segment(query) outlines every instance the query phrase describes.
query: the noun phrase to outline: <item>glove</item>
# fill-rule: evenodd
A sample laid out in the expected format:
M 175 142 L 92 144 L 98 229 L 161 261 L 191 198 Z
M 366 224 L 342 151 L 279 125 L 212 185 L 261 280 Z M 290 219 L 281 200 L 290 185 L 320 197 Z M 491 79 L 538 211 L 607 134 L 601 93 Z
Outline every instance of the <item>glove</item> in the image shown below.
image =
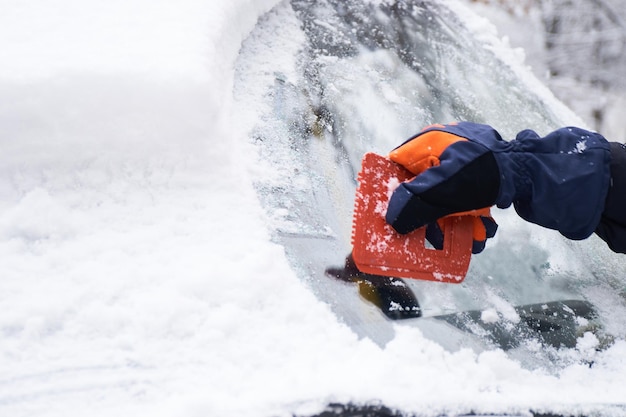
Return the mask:
M 489 207 L 495 204 L 500 184 L 500 175 L 494 155 L 487 147 L 451 132 L 444 125 L 436 125 L 426 129 L 391 152 L 389 156 L 391 160 L 401 165 L 418 176 L 413 179 L 400 185 L 392 194 L 386 215 L 386 221 L 400 233 L 408 233 L 420 227 L 428 225 L 426 237 L 435 248 L 441 248 L 443 240 L 440 226 L 435 220 L 451 214 L 475 214 L 474 241 L 474 253 L 480 252 L 484 247 L 486 239 L 494 236 L 497 226 L 489 214 Z
M 506 208 L 513 204 L 517 213 L 525 220 L 558 231 L 568 239 L 583 239 L 592 234 L 600 222 L 604 210 L 611 179 L 609 168 L 611 157 L 609 142 L 599 134 L 575 127 L 561 128 L 543 137 L 531 130 L 524 130 L 518 133 L 515 139 L 507 142 L 491 126 L 467 122 L 455 124 L 430 126 L 391 152 L 389 156 L 391 160 L 402 165 L 417 176 L 413 179 L 403 183 L 395 189 L 390 199 L 386 216 L 386 221 L 400 233 L 407 233 L 451 214 L 476 214 L 473 210 L 495 206 Z M 482 220 L 485 230 L 485 236 L 489 237 L 492 227 Z

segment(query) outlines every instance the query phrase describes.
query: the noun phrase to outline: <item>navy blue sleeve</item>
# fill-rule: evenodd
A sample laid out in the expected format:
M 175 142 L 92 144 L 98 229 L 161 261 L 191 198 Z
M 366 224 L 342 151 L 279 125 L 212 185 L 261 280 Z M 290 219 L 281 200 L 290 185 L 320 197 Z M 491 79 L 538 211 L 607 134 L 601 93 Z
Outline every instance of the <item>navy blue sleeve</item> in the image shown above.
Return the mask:
M 626 146 L 620 143 L 610 142 L 610 149 L 611 156 L 610 169 L 611 179 L 608 190 L 605 207 L 602 214 L 600 222 L 595 231 L 597 235 L 605 241 L 611 250 L 618 253 L 626 253 Z

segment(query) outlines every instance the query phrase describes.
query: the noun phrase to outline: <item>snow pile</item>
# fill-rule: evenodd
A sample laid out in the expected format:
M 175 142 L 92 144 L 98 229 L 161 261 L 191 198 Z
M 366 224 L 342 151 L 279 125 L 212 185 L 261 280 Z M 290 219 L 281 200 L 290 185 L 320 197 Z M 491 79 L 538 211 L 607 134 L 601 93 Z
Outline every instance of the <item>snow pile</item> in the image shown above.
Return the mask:
M 572 413 L 598 409 L 597 404 L 621 403 L 626 344 L 620 341 L 607 351 L 596 354 L 589 339 L 580 348 L 593 357 L 596 366 L 571 365 L 559 376 L 525 370 L 498 350 L 477 355 L 467 349 L 451 354 L 414 331 L 399 328 L 397 338 L 383 349 L 366 340 L 359 340 L 314 298 L 288 267 L 282 248 L 270 242 L 246 165 L 250 160 L 244 138 L 235 134 L 238 115 L 230 115 L 234 62 L 241 42 L 260 16 L 278 1 L 233 1 L 187 0 L 176 2 L 137 0 L 111 1 L 100 4 L 68 0 L 26 2 L 5 0 L 0 17 L 0 267 L 0 414 L 14 416 L 150 415 L 155 416 L 260 416 L 317 413 L 328 401 L 383 402 L 389 406 L 421 413 L 547 409 Z

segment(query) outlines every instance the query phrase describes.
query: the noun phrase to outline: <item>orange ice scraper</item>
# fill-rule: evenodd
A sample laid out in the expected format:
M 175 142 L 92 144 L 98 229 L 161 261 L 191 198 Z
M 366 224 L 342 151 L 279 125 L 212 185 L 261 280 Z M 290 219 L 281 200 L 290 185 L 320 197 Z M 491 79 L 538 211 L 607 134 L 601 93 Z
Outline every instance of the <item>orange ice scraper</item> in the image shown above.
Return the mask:
M 368 152 L 363 158 L 361 171 L 358 177 L 359 184 L 356 193 L 352 232 L 353 257 L 357 266 L 362 272 L 379 275 L 428 280 L 451 283 L 461 283 L 465 277 L 470 263 L 473 235 L 473 223 L 471 215 L 449 216 L 443 219 L 444 244 L 441 250 L 427 247 L 424 227 L 405 235 L 398 234 L 385 220 L 388 201 L 394 189 L 402 182 L 415 177 L 410 171 L 382 156 Z

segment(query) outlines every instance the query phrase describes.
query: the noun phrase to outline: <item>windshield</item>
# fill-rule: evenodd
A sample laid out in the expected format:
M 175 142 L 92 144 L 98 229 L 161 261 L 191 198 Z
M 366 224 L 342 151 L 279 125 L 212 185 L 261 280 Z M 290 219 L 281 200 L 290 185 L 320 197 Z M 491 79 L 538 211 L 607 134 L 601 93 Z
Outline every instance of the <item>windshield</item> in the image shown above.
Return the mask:
M 284 245 L 293 266 L 319 298 L 330 305 L 341 320 L 348 324 L 356 333 L 383 344 L 393 337 L 393 327 L 364 307 L 353 288 L 324 277 L 324 267 L 341 264 L 350 250 L 350 229 L 356 178 L 362 157 L 367 151 L 384 155 L 426 125 L 462 120 L 491 124 L 507 139 L 512 139 L 518 131 L 529 128 L 543 135 L 569 122 L 519 75 L 519 73 L 473 36 L 450 10 L 433 2 L 357 2 L 341 0 L 310 1 L 294 0 L 278 5 L 261 20 L 243 46 L 237 65 L 236 97 L 260 116 L 251 138 L 259 153 L 256 188 L 267 214 L 276 241 Z M 576 338 L 592 328 L 601 340 L 610 340 L 609 334 L 626 322 L 623 318 L 602 316 L 608 310 L 607 299 L 619 297 L 620 285 L 614 278 L 625 271 L 620 259 L 595 238 L 582 242 L 568 242 L 558 234 L 521 221 L 513 210 L 495 210 L 491 212 L 501 228 L 482 254 L 473 256 L 467 276 L 460 285 L 406 279 L 420 302 L 423 317 L 411 322 L 442 345 L 452 347 L 475 342 L 515 350 L 529 364 L 537 358 L 536 340 L 555 348 L 575 346 Z M 460 343 L 440 326 L 451 326 L 463 333 Z M 552 363 L 558 355 L 553 352 L 544 359 Z

